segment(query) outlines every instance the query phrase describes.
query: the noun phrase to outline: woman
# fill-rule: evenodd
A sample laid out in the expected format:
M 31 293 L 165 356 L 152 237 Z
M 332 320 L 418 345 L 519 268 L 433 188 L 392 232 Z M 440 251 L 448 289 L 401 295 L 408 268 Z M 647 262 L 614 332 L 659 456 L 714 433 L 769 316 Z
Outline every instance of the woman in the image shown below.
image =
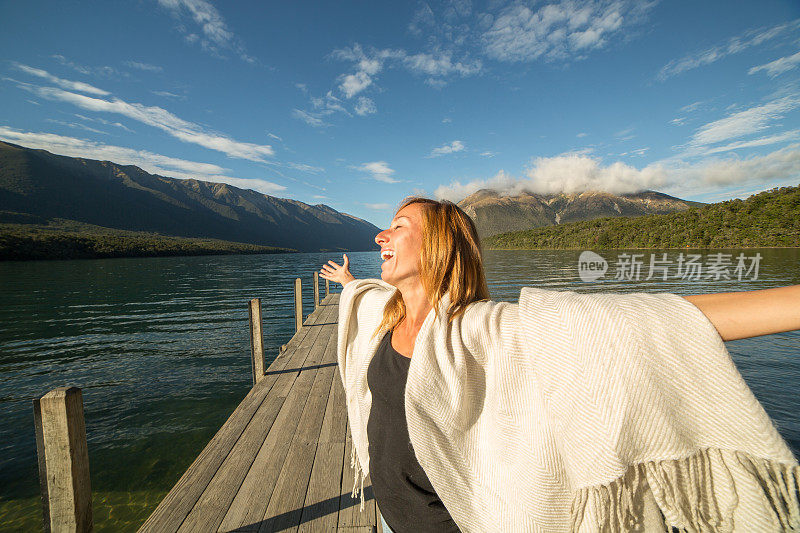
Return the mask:
M 375 237 L 382 253 L 381 280 L 354 280 L 346 255 L 342 267 L 331 261 L 320 270 L 323 278 L 342 283 L 339 326 L 339 368 L 345 387 L 357 482 L 370 472 L 376 499 L 388 526 L 397 531 L 585 531 L 630 529 L 648 531 L 673 526 L 695 531 L 778 531 L 800 527 L 799 465 L 732 363 L 722 341 L 800 328 L 800 286 L 746 292 L 682 297 L 672 294 L 582 294 L 522 288 L 519 304 L 489 301 L 475 226 L 455 204 L 412 197 L 403 202 L 390 227 Z

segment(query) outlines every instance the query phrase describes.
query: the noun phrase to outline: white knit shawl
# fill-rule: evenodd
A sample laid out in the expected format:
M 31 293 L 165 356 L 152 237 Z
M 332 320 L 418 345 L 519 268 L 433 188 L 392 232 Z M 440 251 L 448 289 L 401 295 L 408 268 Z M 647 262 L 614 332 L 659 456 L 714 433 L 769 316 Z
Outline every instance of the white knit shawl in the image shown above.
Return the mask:
M 799 464 L 735 367 L 717 331 L 701 311 L 681 296 L 667 293 L 593 294 L 523 288 L 518 303 L 475 302 L 449 325 L 444 312 L 450 298 L 442 300 L 438 319 L 432 309 L 416 337 L 405 392 L 405 411 L 410 439 L 418 460 L 458 527 L 465 532 L 514 531 L 661 531 L 672 525 L 690 531 L 769 531 L 800 530 Z M 369 472 L 367 425 L 371 404 L 366 371 L 384 333 L 372 335 L 395 288 L 376 278 L 349 282 L 341 293 L 338 329 L 338 363 L 345 391 L 353 445 L 354 497 L 360 477 L 363 509 L 363 479 Z

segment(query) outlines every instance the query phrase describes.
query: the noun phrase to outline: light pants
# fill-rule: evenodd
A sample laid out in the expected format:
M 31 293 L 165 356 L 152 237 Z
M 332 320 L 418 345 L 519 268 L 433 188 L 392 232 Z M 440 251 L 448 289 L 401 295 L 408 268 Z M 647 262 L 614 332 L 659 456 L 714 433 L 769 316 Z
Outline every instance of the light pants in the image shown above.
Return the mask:
M 394 533 L 388 525 L 384 519 L 382 513 L 381 516 L 381 521 L 384 533 Z

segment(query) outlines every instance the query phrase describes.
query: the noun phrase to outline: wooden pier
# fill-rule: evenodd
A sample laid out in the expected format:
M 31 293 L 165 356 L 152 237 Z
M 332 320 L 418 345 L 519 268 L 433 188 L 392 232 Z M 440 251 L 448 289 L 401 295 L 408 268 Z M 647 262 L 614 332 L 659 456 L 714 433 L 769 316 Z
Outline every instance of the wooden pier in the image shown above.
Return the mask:
M 364 482 L 365 508 L 359 512 L 360 498 L 351 498 L 354 474 L 350 464 L 351 442 L 343 388 L 337 362 L 338 294 L 328 294 L 305 320 L 299 320 L 299 328 L 271 365 L 264 371 L 261 332 L 260 302 L 254 300 L 250 306 L 254 386 L 156 509 L 141 527 L 139 532 L 240 532 L 305 531 L 383 532 L 369 477 Z
M 338 294 L 329 294 L 305 321 L 277 358 L 141 528 L 139 532 L 215 532 L 328 531 L 375 532 L 380 522 L 368 478 L 365 483 L 365 510 L 359 513 L 360 499 L 351 498 L 353 472 L 349 462 L 351 445 L 343 389 L 337 363 Z

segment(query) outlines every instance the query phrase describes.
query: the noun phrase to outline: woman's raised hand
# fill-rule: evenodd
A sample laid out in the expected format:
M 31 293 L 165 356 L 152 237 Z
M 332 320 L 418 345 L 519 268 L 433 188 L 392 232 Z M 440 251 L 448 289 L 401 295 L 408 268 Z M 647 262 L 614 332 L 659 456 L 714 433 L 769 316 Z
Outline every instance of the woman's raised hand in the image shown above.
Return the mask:
M 327 264 L 323 265 L 320 271 L 320 276 L 324 279 L 340 283 L 344 286 L 351 281 L 356 280 L 349 271 L 349 260 L 346 254 L 343 254 L 343 265 L 341 266 L 334 262 L 329 260 Z

